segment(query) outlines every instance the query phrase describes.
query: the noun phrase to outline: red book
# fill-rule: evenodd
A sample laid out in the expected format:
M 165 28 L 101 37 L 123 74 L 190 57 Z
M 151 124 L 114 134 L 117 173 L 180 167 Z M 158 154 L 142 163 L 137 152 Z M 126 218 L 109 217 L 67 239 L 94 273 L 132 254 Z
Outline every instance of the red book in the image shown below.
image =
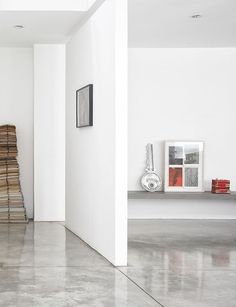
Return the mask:
M 220 194 L 226 194 L 230 193 L 230 190 L 228 189 L 212 189 L 212 193 L 220 193 L 218 194 L 222 193 Z
M 230 194 L 230 191 L 228 190 L 214 190 L 216 191 L 212 191 L 212 193 L 217 194 Z
M 231 186 L 228 184 L 215 184 L 213 185 L 212 186 L 212 187 L 217 188 L 228 188 Z
M 215 179 L 213 181 L 212 179 L 212 184 L 230 184 L 230 180 Z

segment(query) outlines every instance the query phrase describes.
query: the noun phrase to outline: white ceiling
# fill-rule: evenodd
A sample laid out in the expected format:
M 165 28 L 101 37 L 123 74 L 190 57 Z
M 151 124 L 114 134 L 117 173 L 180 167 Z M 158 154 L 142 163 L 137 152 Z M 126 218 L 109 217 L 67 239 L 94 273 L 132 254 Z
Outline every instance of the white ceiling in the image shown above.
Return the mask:
M 236 0 L 129 0 L 129 47 L 136 47 L 151 48 L 160 47 L 236 47 Z M 203 17 L 195 19 L 189 17 L 195 14 L 199 14 Z
M 95 0 L 0 0 L 0 10 L 8 10 L 19 11 L 17 10 L 26 11 L 35 11 L 39 10 L 48 11 L 53 10 L 68 11 L 84 11 L 88 10 L 89 6 L 91 6 Z
M 41 11 L 35 12 L 26 11 L 28 12 L 19 11 L 15 12 L 11 11 L 5 12 L 0 12 L 0 46 L 4 46 L 25 47 L 31 46 L 35 43 L 64 43 L 71 31 L 79 21 L 83 18 L 86 13 L 84 12 L 64 12 L 60 11 L 56 12 L 45 12 Z M 24 25 L 24 29 L 18 29 L 14 28 L 14 25 Z
M 0 0 L 0 47 L 30 47 L 34 44 L 61 43 L 65 43 L 72 33 L 82 23 L 102 4 L 104 0 Z M 18 29 L 14 27 L 16 25 L 23 25 L 24 29 Z

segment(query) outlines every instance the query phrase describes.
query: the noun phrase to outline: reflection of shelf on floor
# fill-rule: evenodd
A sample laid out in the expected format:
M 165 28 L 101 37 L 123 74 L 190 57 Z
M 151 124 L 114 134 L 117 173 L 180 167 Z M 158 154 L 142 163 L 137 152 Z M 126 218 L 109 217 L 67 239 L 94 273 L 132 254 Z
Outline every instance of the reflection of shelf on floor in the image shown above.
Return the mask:
M 217 200 L 236 200 L 236 191 L 234 191 L 229 194 L 216 194 L 209 192 L 157 192 L 137 191 L 128 191 L 128 199 L 189 199 L 198 200 L 202 199 Z

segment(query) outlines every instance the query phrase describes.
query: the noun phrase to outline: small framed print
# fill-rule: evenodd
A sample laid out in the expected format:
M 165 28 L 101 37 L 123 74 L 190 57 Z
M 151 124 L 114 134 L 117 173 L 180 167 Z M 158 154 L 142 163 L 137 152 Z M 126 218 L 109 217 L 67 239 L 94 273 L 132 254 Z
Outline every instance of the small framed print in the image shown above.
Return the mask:
M 174 191 L 173 192 L 181 191 L 184 192 L 203 192 L 203 157 L 204 143 L 201 141 L 166 141 L 165 144 L 165 191 L 168 192 Z
M 90 84 L 76 91 L 76 127 L 79 128 L 91 126 L 93 126 L 93 86 L 94 85 Z

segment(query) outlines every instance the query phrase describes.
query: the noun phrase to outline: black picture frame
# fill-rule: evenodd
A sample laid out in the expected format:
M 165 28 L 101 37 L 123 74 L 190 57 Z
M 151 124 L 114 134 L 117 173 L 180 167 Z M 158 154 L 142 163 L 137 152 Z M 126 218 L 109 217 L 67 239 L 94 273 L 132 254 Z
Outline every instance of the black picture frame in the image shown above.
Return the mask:
M 93 84 L 89 84 L 81 88 L 76 91 L 76 128 L 81 128 L 86 127 L 93 126 Z M 80 112 L 82 112 L 82 116 Z M 83 108 L 83 110 L 80 109 Z

